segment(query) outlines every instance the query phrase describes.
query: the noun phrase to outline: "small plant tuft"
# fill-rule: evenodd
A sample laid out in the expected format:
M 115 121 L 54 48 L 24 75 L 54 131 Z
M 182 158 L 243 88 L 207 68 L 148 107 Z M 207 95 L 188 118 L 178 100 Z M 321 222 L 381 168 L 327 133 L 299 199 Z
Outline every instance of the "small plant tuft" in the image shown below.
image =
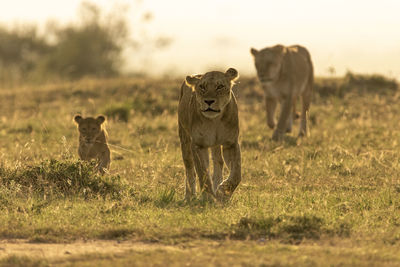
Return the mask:
M 175 200 L 175 193 L 176 193 L 174 188 L 165 188 L 165 189 L 161 191 L 158 197 L 155 202 L 155 206 L 161 208 L 167 207 L 169 205 Z

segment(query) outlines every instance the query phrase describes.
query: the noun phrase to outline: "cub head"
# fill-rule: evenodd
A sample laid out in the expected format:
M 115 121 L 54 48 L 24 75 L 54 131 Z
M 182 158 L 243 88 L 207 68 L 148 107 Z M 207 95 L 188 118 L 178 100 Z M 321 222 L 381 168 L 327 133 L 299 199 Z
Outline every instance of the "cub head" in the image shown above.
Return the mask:
M 185 80 L 186 84 L 190 87 L 194 89 L 196 96 L 196 100 L 200 109 L 201 114 L 206 117 L 211 119 L 215 118 L 219 116 L 223 113 L 224 109 L 229 103 L 232 97 L 232 86 L 234 85 L 234 81 L 238 79 L 239 75 L 237 70 L 233 68 L 229 68 L 225 73 L 217 71 L 208 72 L 203 75 L 187 76 Z
M 252 47 L 250 51 L 253 56 L 258 77 L 261 83 L 274 81 L 278 78 L 281 68 L 284 55 L 286 52 L 286 48 L 280 44 L 275 46 L 266 48 L 259 51 L 253 48 Z
M 92 144 L 96 141 L 97 137 L 101 134 L 102 130 L 102 125 L 105 121 L 105 117 L 101 115 L 100 115 L 96 118 L 91 117 L 83 118 L 83 117 L 79 115 L 75 115 L 74 120 L 77 124 L 80 135 L 80 139 L 85 142 L 91 144 Z

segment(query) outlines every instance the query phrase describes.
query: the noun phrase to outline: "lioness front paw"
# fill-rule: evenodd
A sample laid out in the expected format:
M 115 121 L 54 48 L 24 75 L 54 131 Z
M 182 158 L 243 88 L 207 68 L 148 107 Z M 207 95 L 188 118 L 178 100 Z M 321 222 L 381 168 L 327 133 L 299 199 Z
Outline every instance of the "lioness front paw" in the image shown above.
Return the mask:
M 275 141 L 279 141 L 283 140 L 283 134 L 281 132 L 275 131 L 274 132 L 272 136 L 272 140 Z
M 209 203 L 213 203 L 215 202 L 215 198 L 214 195 L 208 192 L 204 192 L 206 191 L 202 192 L 201 197 L 200 196 L 201 201 L 204 201 Z
M 216 192 L 216 199 L 220 202 L 225 202 L 229 201 L 233 193 L 230 189 L 230 187 L 226 184 L 221 184 L 218 188 Z
M 191 202 L 195 197 L 195 195 L 191 193 L 186 193 L 185 196 L 185 201 L 187 202 Z
M 299 138 L 306 137 L 307 137 L 307 132 L 302 130 L 302 131 L 299 132 L 298 136 Z

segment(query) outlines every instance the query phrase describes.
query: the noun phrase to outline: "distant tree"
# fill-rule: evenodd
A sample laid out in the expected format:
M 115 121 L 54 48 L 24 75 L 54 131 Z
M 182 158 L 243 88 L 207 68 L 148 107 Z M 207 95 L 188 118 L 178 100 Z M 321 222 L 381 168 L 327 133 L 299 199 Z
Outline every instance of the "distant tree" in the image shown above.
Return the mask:
M 86 76 L 111 76 L 119 73 L 121 61 L 121 53 L 128 38 L 128 32 L 126 22 L 123 17 L 115 15 L 104 16 L 99 8 L 93 4 L 84 1 L 81 7 L 80 14 L 81 16 L 79 25 L 69 25 L 63 28 L 57 28 L 53 30 L 56 42 L 48 56 L 45 63 L 45 68 L 63 76 L 74 79 Z
M 11 29 L 7 29 L 3 27 L 0 27 L 0 80 L 12 76 L 20 78 L 25 74 L 33 70 L 37 66 L 37 62 L 50 52 L 51 48 L 47 43 L 43 37 L 41 37 L 37 34 L 37 30 L 35 26 L 22 26 Z
M 130 38 L 126 16 L 126 7 L 120 7 L 109 12 L 104 12 L 95 4 L 88 2 L 83 2 L 80 7 L 78 21 L 67 25 L 60 25 L 55 22 L 49 22 L 44 34 L 39 35 L 36 26 L 32 25 L 17 27 L 10 29 L 0 26 L 0 80 L 1 84 L 23 81 L 35 81 L 40 82 L 53 79 L 78 79 L 86 76 L 107 77 L 119 74 L 123 63 L 122 52 L 127 48 L 134 49 L 136 53 L 141 48 L 145 49 L 144 54 L 151 54 L 150 51 L 168 46 L 170 39 L 163 37 L 151 37 L 146 34 L 146 29 L 141 27 L 152 20 L 152 14 L 148 12 L 144 14 L 141 20 L 135 22 L 137 34 L 135 38 Z

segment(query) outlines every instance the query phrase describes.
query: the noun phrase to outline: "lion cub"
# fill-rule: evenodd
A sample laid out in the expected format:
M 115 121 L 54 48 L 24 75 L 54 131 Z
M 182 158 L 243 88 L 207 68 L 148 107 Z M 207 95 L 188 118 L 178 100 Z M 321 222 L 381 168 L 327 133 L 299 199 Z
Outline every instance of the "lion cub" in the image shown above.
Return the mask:
M 90 117 L 84 118 L 79 115 L 75 115 L 74 120 L 78 125 L 79 135 L 79 146 L 78 153 L 81 160 L 89 161 L 95 159 L 98 163 L 97 167 L 100 173 L 104 174 L 105 170 L 109 169 L 110 163 L 110 150 L 107 143 L 107 133 L 105 129 L 103 124 L 105 120 L 104 116 L 100 115 L 96 118 Z

